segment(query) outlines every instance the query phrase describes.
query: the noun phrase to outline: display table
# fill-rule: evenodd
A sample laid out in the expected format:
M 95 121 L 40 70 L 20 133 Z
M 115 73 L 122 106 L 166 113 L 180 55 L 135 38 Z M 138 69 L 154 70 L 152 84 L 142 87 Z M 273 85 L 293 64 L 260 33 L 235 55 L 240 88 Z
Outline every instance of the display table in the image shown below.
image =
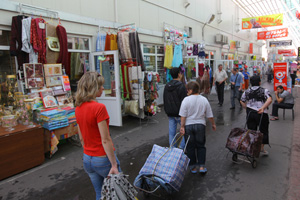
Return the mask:
M 9 132 L 5 131 L 5 128 L 0 127 L 0 149 L 1 147 L 0 156 L 0 180 L 8 177 L 41 164 L 44 162 L 44 130 L 41 126 L 37 125 L 36 127 L 30 128 L 23 125 L 17 125 L 13 131 Z

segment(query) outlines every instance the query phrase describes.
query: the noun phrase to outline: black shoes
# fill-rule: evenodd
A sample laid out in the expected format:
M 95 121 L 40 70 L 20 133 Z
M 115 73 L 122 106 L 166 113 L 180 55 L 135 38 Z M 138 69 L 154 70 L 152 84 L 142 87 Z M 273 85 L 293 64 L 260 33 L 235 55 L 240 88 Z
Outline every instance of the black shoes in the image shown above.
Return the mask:
M 236 109 L 235 108 L 235 107 L 231 107 L 230 110 Z

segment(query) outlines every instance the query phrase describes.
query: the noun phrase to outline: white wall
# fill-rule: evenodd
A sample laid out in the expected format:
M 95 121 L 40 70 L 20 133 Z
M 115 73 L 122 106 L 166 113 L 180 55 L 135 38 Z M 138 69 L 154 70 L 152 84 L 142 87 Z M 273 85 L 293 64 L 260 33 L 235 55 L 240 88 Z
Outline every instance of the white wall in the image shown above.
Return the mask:
M 189 41 L 196 42 L 202 42 L 202 26 L 208 19 L 211 14 L 217 14 L 217 0 L 189 0 L 190 5 L 186 10 L 183 5 L 185 0 L 116 0 L 117 12 L 117 22 L 115 18 L 115 0 L 53 0 L 49 1 L 43 0 L 16 0 L 12 1 L 6 0 L 0 0 L 0 7 L 5 9 L 0 11 L 0 27 L 5 24 L 8 28 L 11 23 L 11 17 L 15 15 L 18 10 L 18 3 L 22 3 L 58 11 L 63 23 L 68 33 L 79 33 L 85 35 L 90 35 L 95 37 L 98 29 L 97 25 L 117 26 L 121 24 L 126 24 L 135 22 L 141 32 L 140 39 L 143 42 L 163 44 L 162 34 L 164 22 L 171 24 L 179 28 L 184 28 L 184 26 L 190 26 L 193 30 L 193 36 Z M 221 59 L 221 52 L 228 52 L 228 46 L 222 47 L 214 43 L 214 36 L 219 33 L 229 36 L 229 40 L 236 40 L 241 41 L 241 47 L 238 52 L 244 52 L 244 54 L 248 52 L 249 42 L 254 42 L 254 54 L 261 54 L 261 48 L 262 44 L 256 41 L 256 31 L 242 31 L 236 32 L 236 23 L 241 21 L 246 15 L 240 10 L 238 15 L 236 9 L 236 5 L 230 0 L 220 0 L 222 3 L 222 23 L 218 24 L 216 19 L 209 25 L 205 26 L 205 40 L 207 44 L 207 49 L 216 51 L 216 58 Z M 93 42 L 93 50 L 95 49 L 94 40 Z

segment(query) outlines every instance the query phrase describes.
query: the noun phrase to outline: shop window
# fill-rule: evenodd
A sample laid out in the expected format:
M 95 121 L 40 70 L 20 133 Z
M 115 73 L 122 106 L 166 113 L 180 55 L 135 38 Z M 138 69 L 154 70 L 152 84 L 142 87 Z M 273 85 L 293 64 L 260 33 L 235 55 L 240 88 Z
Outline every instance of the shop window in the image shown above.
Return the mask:
M 80 37 L 68 36 L 68 49 L 77 50 L 90 50 L 90 42 L 89 38 Z
M 66 74 L 68 75 L 70 79 L 71 89 L 74 93 L 75 92 L 77 91 L 77 84 L 80 79 L 85 72 L 90 71 L 89 57 L 90 53 L 90 38 L 85 37 L 69 36 L 68 37 L 68 49 L 69 65 L 65 69 Z
M 160 77 L 160 84 L 165 84 L 166 82 L 166 75 L 164 65 L 163 67 L 164 61 L 164 46 L 162 45 L 142 44 L 141 43 L 143 51 L 144 61 L 146 67 L 146 71 L 149 72 L 158 72 Z
M 11 32 L 9 31 L 4 30 L 0 30 L 0 103 L 1 105 L 6 104 L 7 106 L 8 98 L 7 76 L 11 75 L 15 75 L 16 73 L 15 57 L 11 57 L 10 55 L 9 48 L 9 44 Z

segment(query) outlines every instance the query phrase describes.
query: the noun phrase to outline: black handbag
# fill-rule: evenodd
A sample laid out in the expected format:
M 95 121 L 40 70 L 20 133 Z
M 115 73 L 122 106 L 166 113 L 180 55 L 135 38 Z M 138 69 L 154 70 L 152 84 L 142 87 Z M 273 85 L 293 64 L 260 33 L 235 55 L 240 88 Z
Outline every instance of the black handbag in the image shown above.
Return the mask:
M 234 90 L 235 89 L 235 85 L 233 85 L 231 83 L 231 89 Z M 236 84 L 237 77 L 239 76 L 238 72 L 235 80 L 235 84 Z

